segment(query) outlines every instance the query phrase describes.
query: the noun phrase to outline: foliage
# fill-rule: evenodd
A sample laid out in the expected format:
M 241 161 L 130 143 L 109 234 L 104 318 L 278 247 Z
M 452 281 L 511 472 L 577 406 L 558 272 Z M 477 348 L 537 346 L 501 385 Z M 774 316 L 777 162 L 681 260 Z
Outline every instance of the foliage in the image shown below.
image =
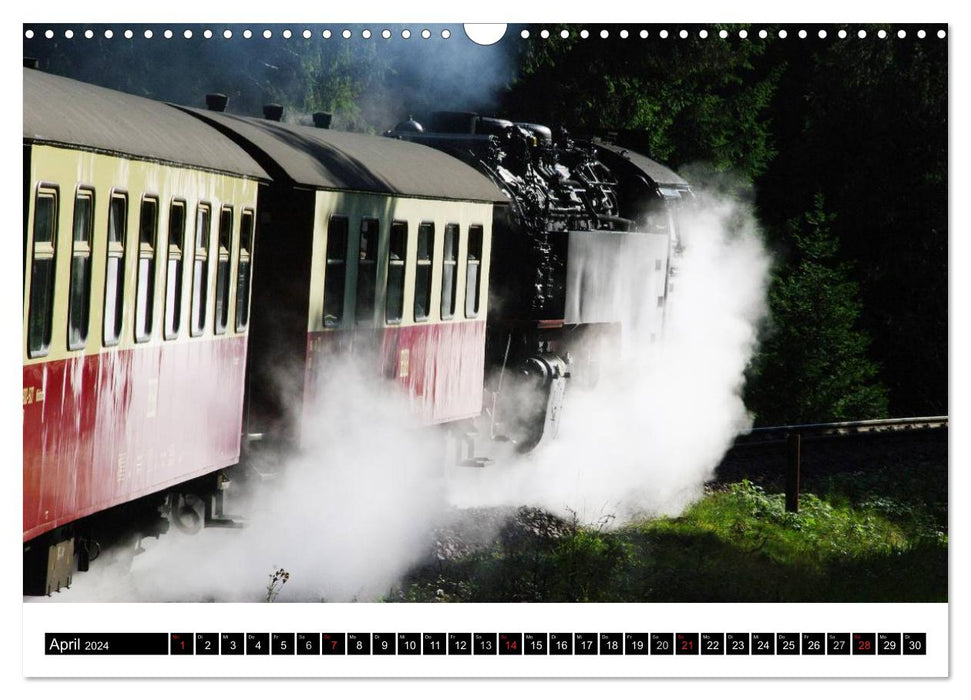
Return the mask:
M 826 212 L 822 195 L 816 194 L 811 210 L 787 224 L 788 239 L 794 247 L 789 259 L 775 270 L 770 292 L 771 319 L 758 356 L 750 373 L 752 380 L 747 387 L 747 404 L 756 414 L 760 424 L 795 424 L 885 417 L 887 410 L 886 390 L 877 379 L 877 367 L 867 356 L 870 339 L 858 326 L 861 310 L 858 285 L 852 281 L 850 266 L 838 260 L 839 243 L 832 230 L 834 216 Z
M 290 573 L 280 568 L 269 574 L 269 582 L 266 588 L 266 596 L 265 601 L 268 603 L 274 602 L 285 584 L 289 581 Z
M 804 491 L 799 514 L 786 513 L 784 494 L 770 492 L 747 480 L 712 489 L 680 517 L 641 521 L 612 531 L 605 520 L 584 527 L 573 518 L 539 530 L 509 526 L 488 549 L 412 571 L 404 587 L 387 600 L 434 602 L 601 601 L 620 602 L 757 602 L 942 601 L 947 599 L 947 536 L 932 512 L 885 482 L 869 482 L 884 493 L 883 497 L 846 494 L 836 482 L 829 484 L 837 489 L 825 497 Z
M 530 42 L 521 62 L 521 77 L 505 97 L 504 108 L 510 117 L 527 118 L 584 132 L 622 130 L 628 146 L 637 147 L 657 159 L 676 167 L 699 161 L 752 178 L 764 171 L 774 152 L 770 127 L 765 114 L 783 67 L 779 66 L 764 68 L 755 64 L 766 46 L 758 41 L 714 41 L 693 37 L 678 40 L 636 39 L 612 42 L 608 52 L 595 38 L 580 39 L 578 27 L 571 27 L 569 38 L 562 39 L 556 26 L 548 39 Z

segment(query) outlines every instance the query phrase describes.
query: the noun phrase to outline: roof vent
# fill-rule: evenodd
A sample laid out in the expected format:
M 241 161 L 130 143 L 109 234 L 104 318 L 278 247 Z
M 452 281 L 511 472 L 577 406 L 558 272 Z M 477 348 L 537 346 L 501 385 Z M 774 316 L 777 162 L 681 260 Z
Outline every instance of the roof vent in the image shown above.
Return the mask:
M 206 105 L 208 110 L 218 112 L 224 112 L 228 101 L 226 94 L 216 93 L 211 93 L 206 95 Z
M 263 106 L 263 113 L 265 119 L 278 122 L 281 121 L 283 114 L 283 106 L 279 104 L 267 104 Z
M 315 112 L 312 116 L 314 125 L 315 127 L 329 130 L 333 114 L 325 112 Z
M 23 67 L 33 69 L 38 69 L 38 59 L 35 57 L 23 57 Z

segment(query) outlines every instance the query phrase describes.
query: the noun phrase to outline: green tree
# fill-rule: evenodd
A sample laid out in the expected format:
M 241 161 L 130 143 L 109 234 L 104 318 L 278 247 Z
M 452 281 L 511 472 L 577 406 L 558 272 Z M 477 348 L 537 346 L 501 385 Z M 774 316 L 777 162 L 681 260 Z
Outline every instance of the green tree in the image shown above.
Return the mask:
M 831 228 L 836 216 L 825 211 L 823 195 L 817 194 L 810 211 L 786 223 L 786 233 L 794 248 L 791 259 L 775 271 L 769 294 L 771 315 L 761 348 L 750 371 L 746 401 L 761 425 L 802 423 L 881 418 L 887 414 L 887 390 L 878 379 L 878 366 L 867 356 L 870 339 L 858 326 L 861 309 L 858 285 L 851 278 L 849 264 L 839 261 L 839 243 Z
M 579 27 L 569 27 L 569 38 L 561 38 L 556 27 L 549 38 L 527 41 L 520 60 L 521 76 L 504 97 L 504 111 L 512 118 L 530 119 L 583 132 L 620 131 L 618 140 L 676 168 L 689 163 L 705 162 L 719 171 L 731 170 L 749 180 L 764 172 L 774 153 L 766 111 L 784 66 L 767 66 L 760 59 L 766 51 L 767 42 L 690 37 L 661 39 L 656 28 L 643 40 L 635 30 L 628 39 L 611 41 L 608 46 L 596 38 L 599 28 L 592 27 L 588 39 L 579 38 Z M 738 27 L 733 27 L 731 35 L 737 37 Z

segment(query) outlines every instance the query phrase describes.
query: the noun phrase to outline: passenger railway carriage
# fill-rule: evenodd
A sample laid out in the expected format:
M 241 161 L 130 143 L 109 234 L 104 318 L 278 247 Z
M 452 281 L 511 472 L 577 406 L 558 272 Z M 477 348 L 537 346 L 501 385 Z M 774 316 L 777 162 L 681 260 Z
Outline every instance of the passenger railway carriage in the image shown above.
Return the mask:
M 280 122 L 281 108 L 269 105 L 262 119 L 227 114 L 224 96 L 208 95 L 209 110 L 167 105 L 27 69 L 24 73 L 23 541 L 25 594 L 57 591 L 110 541 L 223 523 L 221 494 L 231 466 L 248 463 L 247 443 L 299 446 L 316 427 L 307 421 L 319 402 L 331 400 L 320 388 L 348 358 L 407 401 L 417 421 L 459 439 L 458 463 L 480 467 L 473 438 L 506 438 L 525 451 L 555 433 L 568 375 L 589 382 L 628 322 L 660 335 L 681 239 L 677 215 L 691 190 L 676 174 L 642 156 L 596 141 L 574 142 L 565 132 L 462 113 L 438 113 L 429 132 L 410 119 L 383 136 L 355 134 Z
M 75 538 L 79 519 L 210 474 L 239 461 L 250 294 L 258 183 L 268 176 L 240 147 L 190 116 L 168 105 L 29 70 L 24 71 L 24 199 L 25 203 L 23 353 L 23 537 L 25 544 L 25 590 L 42 593 L 69 583 L 76 548 L 84 566 L 90 534 Z
M 259 202 L 262 245 L 254 285 L 249 430 L 254 435 L 301 440 L 301 410 L 313 405 L 320 378 L 339 356 L 367 357 L 374 377 L 388 377 L 406 394 L 419 421 L 428 425 L 473 418 L 481 412 L 493 205 L 507 200 L 497 187 L 468 165 L 427 147 L 386 138 L 236 116 L 214 110 L 192 112 L 245 147 L 273 178 L 262 188 Z M 287 378 L 299 380 L 296 386 L 280 386 Z

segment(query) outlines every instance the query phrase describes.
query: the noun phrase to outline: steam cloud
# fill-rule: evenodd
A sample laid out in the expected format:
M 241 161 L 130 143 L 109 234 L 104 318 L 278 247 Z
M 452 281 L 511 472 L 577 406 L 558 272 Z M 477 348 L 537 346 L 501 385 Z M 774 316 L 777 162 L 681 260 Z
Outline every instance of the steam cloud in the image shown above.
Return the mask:
M 495 453 L 497 464 L 484 469 L 451 468 L 443 479 L 441 443 L 433 431 L 415 428 L 404 400 L 389 399 L 386 384 L 349 364 L 333 368 L 319 394 L 323 399 L 309 417 L 309 445 L 300 455 L 288 458 L 281 481 L 260 484 L 247 507 L 250 522 L 246 530 L 206 530 L 192 537 L 172 531 L 157 541 L 146 541 L 147 555 L 136 557 L 129 574 L 101 566 L 79 576 L 70 594 L 52 600 L 262 601 L 270 572 L 281 566 L 292 574 L 277 601 L 372 600 L 388 592 L 405 570 L 428 552 L 433 528 L 457 508 L 532 505 L 593 523 L 608 514 L 619 524 L 636 516 L 676 513 L 696 498 L 735 435 L 751 423 L 740 396 L 744 370 L 756 346 L 758 324 L 763 316 L 769 263 L 750 209 L 732 199 L 701 193 L 697 205 L 681 219 L 688 238 L 669 301 L 663 343 L 649 346 L 647 324 L 632 316 L 627 319 L 622 356 L 590 391 L 569 387 L 559 437 L 526 457 Z
M 681 220 L 688 240 L 669 299 L 662 344 L 650 346 L 648 324 L 628 311 L 621 358 L 610 365 L 594 390 L 568 389 L 558 439 L 521 461 L 478 473 L 459 473 L 450 485 L 452 502 L 461 505 L 535 505 L 565 516 L 571 511 L 591 523 L 609 514 L 617 525 L 637 516 L 675 514 L 701 495 L 703 486 L 735 436 L 752 424 L 741 398 L 744 371 L 756 347 L 758 326 L 766 311 L 765 297 L 769 264 L 753 214 L 745 203 L 701 190 L 697 206 L 686 210 Z M 620 287 L 636 286 L 636 280 L 626 280 Z

